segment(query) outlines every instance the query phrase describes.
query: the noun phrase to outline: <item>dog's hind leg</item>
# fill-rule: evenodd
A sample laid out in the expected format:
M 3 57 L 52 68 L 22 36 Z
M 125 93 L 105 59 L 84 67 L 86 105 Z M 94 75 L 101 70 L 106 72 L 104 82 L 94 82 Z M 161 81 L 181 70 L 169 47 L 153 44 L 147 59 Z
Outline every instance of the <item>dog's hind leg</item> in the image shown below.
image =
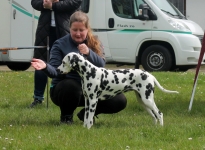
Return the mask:
M 156 123 L 157 125 L 157 118 L 155 114 L 153 113 L 151 109 L 146 106 L 143 102 L 139 93 L 137 92 L 135 92 L 138 102 L 143 106 L 152 117 L 155 125 Z
M 161 126 L 163 126 L 163 113 L 159 111 L 159 110 L 156 105 L 153 98 L 153 94 L 152 96 L 151 94 L 149 98 L 144 97 L 146 96 L 141 96 L 141 95 L 136 93 L 136 95 L 139 95 L 138 101 L 142 101 L 141 102 L 145 108 L 152 117 L 154 120 L 155 125 L 156 124 L 158 119 L 159 121 Z
M 146 108 L 146 110 L 150 113 L 153 118 L 156 118 L 154 120 L 156 121 L 154 121 L 156 124 L 158 119 L 160 124 L 162 127 L 163 125 L 163 114 L 164 113 L 160 112 L 155 103 L 154 100 L 145 99 L 146 102 L 144 104 Z M 147 104 L 147 101 L 150 101 L 150 103 L 148 102 Z

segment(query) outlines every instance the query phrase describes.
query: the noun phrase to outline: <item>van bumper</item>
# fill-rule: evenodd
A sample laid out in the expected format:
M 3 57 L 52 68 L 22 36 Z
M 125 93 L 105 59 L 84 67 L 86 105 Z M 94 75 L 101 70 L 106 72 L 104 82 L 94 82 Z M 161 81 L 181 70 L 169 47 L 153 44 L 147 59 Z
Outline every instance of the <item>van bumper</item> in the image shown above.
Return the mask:
M 176 33 L 174 34 L 170 34 L 170 36 L 169 37 L 172 42 L 172 45 L 174 49 L 175 53 L 176 61 L 176 65 L 197 65 L 198 63 L 199 58 L 201 49 L 202 46 L 200 41 L 199 38 L 194 35 L 190 34 L 180 34 Z M 205 58 L 203 55 L 202 64 L 205 64 Z

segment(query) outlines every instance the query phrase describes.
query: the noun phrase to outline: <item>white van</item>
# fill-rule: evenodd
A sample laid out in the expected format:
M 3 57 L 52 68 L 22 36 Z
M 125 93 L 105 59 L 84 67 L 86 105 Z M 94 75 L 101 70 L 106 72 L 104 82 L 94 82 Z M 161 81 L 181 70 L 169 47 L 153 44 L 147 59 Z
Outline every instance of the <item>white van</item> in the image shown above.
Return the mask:
M 178 69 L 178 70 L 185 71 L 196 66 L 197 65 L 201 47 L 201 43 L 204 33 L 201 27 L 193 21 L 189 20 L 176 8 L 167 0 L 83 0 L 82 9 L 85 13 L 87 13 L 90 19 L 92 29 L 102 42 L 104 46 L 105 54 L 107 62 L 122 64 L 134 64 L 137 69 L 141 64 L 145 70 L 152 71 L 166 71 Z M 204 58 L 203 63 L 204 65 Z
M 37 25 L 39 14 L 39 12 L 34 10 L 31 5 L 31 1 L 29 0 L 1 0 L 0 11 L 0 48 L 9 47 L 30 47 L 34 45 L 35 33 L 35 32 Z M 6 64 L 11 70 L 25 70 L 29 68 L 30 66 L 30 62 L 33 56 L 33 49 L 26 49 L 22 50 L 17 50 L 3 51 L 5 52 L 0 51 L 0 63 Z

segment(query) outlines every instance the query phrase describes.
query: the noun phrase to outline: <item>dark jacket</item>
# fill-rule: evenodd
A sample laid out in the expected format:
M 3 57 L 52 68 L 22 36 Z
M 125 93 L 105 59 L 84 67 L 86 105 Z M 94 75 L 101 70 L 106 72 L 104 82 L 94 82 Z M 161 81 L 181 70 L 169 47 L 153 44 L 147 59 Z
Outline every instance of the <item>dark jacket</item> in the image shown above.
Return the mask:
M 59 2 L 55 3 L 53 3 L 52 8 L 52 9 L 54 12 L 56 27 L 56 32 L 57 38 L 60 38 L 64 36 L 69 33 L 69 24 L 70 16 L 77 10 L 78 10 L 81 4 L 82 0 L 59 0 Z M 36 32 L 35 46 L 47 46 L 47 38 L 49 35 L 50 28 L 51 22 L 51 10 L 45 9 L 44 10 L 43 4 L 43 0 L 31 0 L 31 4 L 34 9 L 40 11 L 41 11 Z M 47 59 L 47 48 L 43 49 L 34 49 L 34 58 L 42 59 L 42 60 L 46 61 Z
M 72 71 L 65 75 L 59 74 L 56 70 L 57 67 L 61 65 L 63 59 L 68 53 L 73 52 L 79 53 L 79 51 L 77 47 L 78 46 L 72 39 L 70 35 L 70 34 L 67 35 L 55 41 L 50 52 L 50 60 L 48 65 L 47 63 L 47 68 L 43 70 L 49 77 L 53 78 L 52 80 L 52 84 L 53 86 L 57 84 L 60 81 L 66 78 L 71 78 L 75 79 L 80 82 L 81 81 L 80 77 L 76 71 Z M 89 61 L 93 64 L 98 67 L 104 67 L 105 65 L 105 60 L 90 49 L 89 54 L 86 58 Z M 102 51 L 103 53 L 103 48 Z

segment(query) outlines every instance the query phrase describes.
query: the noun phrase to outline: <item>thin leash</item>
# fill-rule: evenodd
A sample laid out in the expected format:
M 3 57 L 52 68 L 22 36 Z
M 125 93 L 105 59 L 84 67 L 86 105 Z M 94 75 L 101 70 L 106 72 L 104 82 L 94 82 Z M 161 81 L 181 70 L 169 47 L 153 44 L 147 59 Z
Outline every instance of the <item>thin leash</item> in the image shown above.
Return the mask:
M 47 37 L 47 63 L 49 63 L 49 37 Z M 49 79 L 47 75 L 47 110 L 48 108 L 48 104 L 49 90 Z

